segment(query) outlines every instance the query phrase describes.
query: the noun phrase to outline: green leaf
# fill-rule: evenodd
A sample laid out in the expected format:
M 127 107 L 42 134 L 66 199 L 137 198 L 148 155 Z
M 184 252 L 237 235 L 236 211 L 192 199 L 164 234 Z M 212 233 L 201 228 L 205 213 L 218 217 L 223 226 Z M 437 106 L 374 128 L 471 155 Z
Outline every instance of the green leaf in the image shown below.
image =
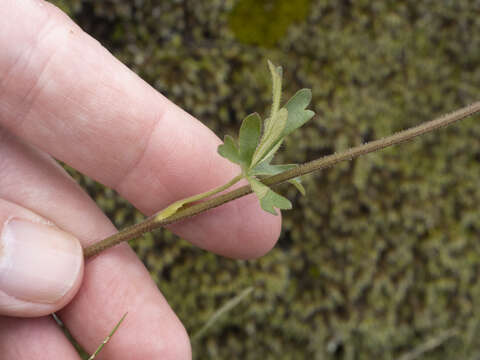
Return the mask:
M 240 129 L 239 136 L 239 153 L 241 162 L 245 165 L 248 169 L 252 161 L 252 157 L 256 149 L 260 139 L 261 133 L 261 118 L 256 112 L 247 116 L 243 121 Z
M 275 154 L 279 149 L 283 142 L 283 138 L 282 138 L 272 147 L 268 153 L 264 155 L 260 161 L 254 165 L 252 164 L 253 167 L 256 167 L 263 163 L 269 164 L 272 160 Z
M 250 184 L 252 188 L 252 189 L 257 196 L 259 200 L 260 200 L 265 197 L 265 196 L 270 189 L 259 181 L 252 177 L 247 178 L 247 179 Z
M 265 197 L 260 200 L 260 202 L 262 209 L 274 215 L 277 215 L 275 208 L 286 210 L 292 209 L 292 205 L 290 201 L 286 198 L 280 195 L 269 189 Z
M 280 144 L 278 144 L 283 138 L 282 134 L 286 125 L 288 117 L 288 113 L 287 109 L 283 108 L 275 114 L 272 125 L 270 131 L 265 131 L 264 135 L 263 135 L 259 145 L 256 150 L 253 156 L 251 165 L 254 166 L 263 160 L 270 155 L 270 150 L 274 148 L 279 148 Z
M 227 159 L 237 164 L 241 164 L 241 159 L 239 153 L 239 151 L 234 139 L 230 136 L 226 135 L 224 139 L 224 143 L 220 145 L 219 145 L 217 150 L 218 154 Z
M 259 164 L 253 169 L 248 173 L 251 175 L 260 176 L 265 175 L 270 176 L 278 174 L 296 167 L 299 165 L 293 164 L 274 165 L 267 163 L 269 162 L 265 161 Z M 306 191 L 301 183 L 300 178 L 295 178 L 287 181 L 295 186 L 300 193 L 305 196 Z
M 288 180 L 288 182 L 295 186 L 298 191 L 304 196 L 306 195 L 306 191 L 300 180 L 300 178 L 293 178 L 295 179 Z
M 267 163 L 267 161 L 264 161 L 260 163 L 254 168 L 253 168 L 249 174 L 257 176 L 258 175 L 262 176 L 263 175 L 269 175 L 269 176 L 278 174 L 287 170 L 289 170 L 296 167 L 298 165 L 294 164 L 290 164 L 274 165 Z
M 270 122 L 267 118 L 266 125 L 266 131 L 270 130 L 270 123 L 274 117 L 278 110 L 280 105 L 282 86 L 282 77 L 283 71 L 281 66 L 276 67 L 271 61 L 268 60 L 268 65 L 272 78 L 272 105 L 270 117 Z
M 180 200 L 173 203 L 155 215 L 155 220 L 157 221 L 161 221 L 173 215 L 181 208 L 187 203 L 189 202 L 189 198 L 185 198 L 185 199 Z
M 310 89 L 301 89 L 294 94 L 286 104 L 284 107 L 288 110 L 288 119 L 286 124 L 283 130 L 282 136 L 284 137 L 288 135 L 311 119 L 315 113 L 310 110 L 306 110 L 306 108 L 309 104 L 311 100 L 312 96 Z
M 260 202 L 262 209 L 274 215 L 277 215 L 275 208 L 287 210 L 292 208 L 292 204 L 288 199 L 276 193 L 267 186 L 262 183 L 254 178 L 249 176 L 248 180 L 253 190 L 257 196 Z
M 253 177 L 255 176 L 274 175 L 290 169 L 295 166 L 291 164 L 285 165 L 270 165 L 274 155 L 280 148 L 285 137 L 304 124 L 314 116 L 313 111 L 306 109 L 312 98 L 311 92 L 308 88 L 300 90 L 280 109 L 282 78 L 282 68 L 268 61 L 268 65 L 272 78 L 272 105 L 270 117 L 265 120 L 262 134 L 262 122 L 260 116 L 256 113 L 248 115 L 243 121 L 240 130 L 238 147 L 232 137 L 226 136 L 223 144 L 219 146 L 218 151 L 220 155 L 241 166 L 244 174 L 247 178 L 260 201 L 262 208 L 267 211 L 276 214 L 275 207 L 282 209 L 291 209 L 291 203 L 285 198 L 274 192 Z M 171 204 L 175 207 L 165 209 L 168 214 L 162 212 L 159 216 L 171 216 L 171 212 L 175 213 L 184 204 Z M 305 190 L 299 179 L 289 180 L 301 193 L 305 195 Z

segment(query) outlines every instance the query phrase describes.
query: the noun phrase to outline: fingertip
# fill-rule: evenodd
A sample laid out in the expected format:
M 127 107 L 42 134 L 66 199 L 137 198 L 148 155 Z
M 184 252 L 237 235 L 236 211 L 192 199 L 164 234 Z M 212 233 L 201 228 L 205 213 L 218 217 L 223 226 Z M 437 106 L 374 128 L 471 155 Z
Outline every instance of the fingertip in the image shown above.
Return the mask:
M 74 280 L 71 286 L 61 298 L 54 304 L 55 310 L 53 311 L 57 311 L 65 306 L 70 303 L 78 292 L 82 284 L 84 273 L 85 264 L 84 261 L 83 249 L 79 241 L 76 239 L 78 245 L 79 251 L 76 256 L 77 257 L 78 267 L 76 270 L 73 267 L 72 270 Z
M 165 347 L 162 353 L 162 358 L 169 360 L 192 360 L 192 353 L 190 340 L 187 332 L 182 324 L 178 322 L 179 326 L 175 329 L 170 329 L 169 333 L 170 335 Z
M 239 259 L 255 259 L 265 255 L 275 246 L 280 236 L 281 230 L 282 217 L 281 212 L 277 209 L 277 215 L 273 215 L 262 210 L 255 195 L 253 194 L 237 202 L 236 206 L 240 207 L 239 214 L 241 214 L 236 222 L 236 243 L 240 244 L 236 252 L 235 257 Z
M 83 276 L 84 264 L 82 248 L 78 239 L 45 221 L 34 221 L 21 218 L 10 218 L 2 225 L 0 241 L 1 248 L 0 259 L 0 312 L 5 315 L 11 315 L 21 317 L 29 317 L 42 316 L 56 311 L 70 302 L 79 289 Z
M 262 210 L 255 195 L 251 194 L 181 222 L 168 227 L 174 232 L 201 248 L 229 258 L 242 259 L 253 259 L 264 255 L 273 248 L 279 237 L 281 229 L 281 214 L 274 216 Z

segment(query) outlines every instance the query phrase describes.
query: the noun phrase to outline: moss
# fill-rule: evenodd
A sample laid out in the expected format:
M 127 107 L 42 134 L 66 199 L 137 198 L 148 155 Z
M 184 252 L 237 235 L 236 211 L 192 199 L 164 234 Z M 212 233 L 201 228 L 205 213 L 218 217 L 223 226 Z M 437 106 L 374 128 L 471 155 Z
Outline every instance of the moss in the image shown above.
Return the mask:
M 239 0 L 229 15 L 229 25 L 238 40 L 247 44 L 252 44 L 270 47 L 275 45 L 285 34 L 289 26 L 294 22 L 304 21 L 307 15 L 310 1 L 306 0 L 291 1 L 287 0 Z

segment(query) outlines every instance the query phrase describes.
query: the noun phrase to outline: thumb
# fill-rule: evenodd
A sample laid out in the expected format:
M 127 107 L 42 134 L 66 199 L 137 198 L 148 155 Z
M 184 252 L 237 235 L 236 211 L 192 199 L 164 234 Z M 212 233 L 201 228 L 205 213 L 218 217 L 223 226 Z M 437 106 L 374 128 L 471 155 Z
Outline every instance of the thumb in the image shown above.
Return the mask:
M 8 214 L 1 214 L 4 203 L 2 200 L 0 207 L 0 233 L 0 314 L 23 317 L 32 317 L 45 315 L 57 311 L 68 303 L 78 291 L 83 274 L 84 265 L 82 248 L 77 238 L 70 234 L 63 231 L 49 222 L 21 208 L 19 216 Z

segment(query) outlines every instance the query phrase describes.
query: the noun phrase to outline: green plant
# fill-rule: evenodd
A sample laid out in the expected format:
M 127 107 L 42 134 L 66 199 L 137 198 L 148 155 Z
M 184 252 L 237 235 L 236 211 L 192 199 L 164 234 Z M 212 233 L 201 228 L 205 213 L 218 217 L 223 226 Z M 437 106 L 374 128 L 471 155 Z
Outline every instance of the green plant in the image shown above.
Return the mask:
M 84 249 L 84 256 L 88 258 L 108 248 L 137 237 L 144 233 L 198 214 L 238 198 L 254 192 L 258 198 L 261 206 L 265 211 L 276 214 L 275 208 L 288 210 L 292 207 L 289 200 L 273 191 L 270 187 L 287 181 L 293 184 L 303 195 L 305 191 L 299 180 L 301 176 L 329 167 L 337 163 L 408 141 L 418 136 L 449 125 L 480 111 L 480 102 L 476 102 L 468 106 L 425 123 L 377 140 L 297 166 L 293 164 L 272 165 L 271 161 L 286 137 L 313 117 L 314 113 L 306 108 L 312 99 L 310 89 L 299 90 L 284 106 L 280 108 L 282 77 L 282 69 L 268 62 L 272 80 L 272 104 L 269 117 L 265 119 L 262 130 L 260 116 L 256 113 L 250 114 L 242 122 L 237 143 L 231 136 L 225 136 L 224 143 L 217 148 L 220 155 L 240 166 L 241 173 L 227 183 L 209 191 L 177 201 L 140 223 L 129 227 Z M 199 201 L 217 194 L 231 187 L 245 177 L 250 184 L 206 201 Z M 260 180 L 259 176 L 269 176 Z
M 108 343 L 111 338 L 115 333 L 118 329 L 124 320 L 127 315 L 127 313 L 125 313 L 117 323 L 112 330 L 108 335 L 102 342 L 95 351 L 88 359 L 89 360 L 94 360 L 96 357 L 107 343 Z
M 275 207 L 281 209 L 291 209 L 292 205 L 288 199 L 276 193 L 258 180 L 257 176 L 274 175 L 296 167 L 294 164 L 278 165 L 271 165 L 272 159 L 284 141 L 285 137 L 304 124 L 314 116 L 313 112 L 306 109 L 311 100 L 311 92 L 308 88 L 300 90 L 280 109 L 282 78 L 282 67 L 275 67 L 269 60 L 268 64 L 272 78 L 272 105 L 269 117 L 264 122 L 262 132 L 262 120 L 258 113 L 249 114 L 243 121 L 240 129 L 238 141 L 227 135 L 223 144 L 218 147 L 218 153 L 225 158 L 240 166 L 241 172 L 228 183 L 210 191 L 175 202 L 157 214 L 155 219 L 159 221 L 168 218 L 185 205 L 205 198 L 227 189 L 244 178 L 248 181 L 259 200 L 262 208 L 266 211 L 276 215 Z M 296 186 L 301 193 L 305 195 L 305 190 L 298 179 L 292 179 L 288 181 Z
M 88 355 L 85 350 L 81 347 L 71 334 L 69 330 L 57 315 L 53 312 L 52 316 L 57 324 L 62 329 L 64 333 L 67 338 L 76 349 L 81 358 L 87 360 L 94 360 L 101 351 L 106 344 L 107 344 L 117 331 L 125 319 L 128 314 L 129 313 L 125 313 L 115 325 L 108 335 L 105 337 L 101 343 L 91 355 Z

